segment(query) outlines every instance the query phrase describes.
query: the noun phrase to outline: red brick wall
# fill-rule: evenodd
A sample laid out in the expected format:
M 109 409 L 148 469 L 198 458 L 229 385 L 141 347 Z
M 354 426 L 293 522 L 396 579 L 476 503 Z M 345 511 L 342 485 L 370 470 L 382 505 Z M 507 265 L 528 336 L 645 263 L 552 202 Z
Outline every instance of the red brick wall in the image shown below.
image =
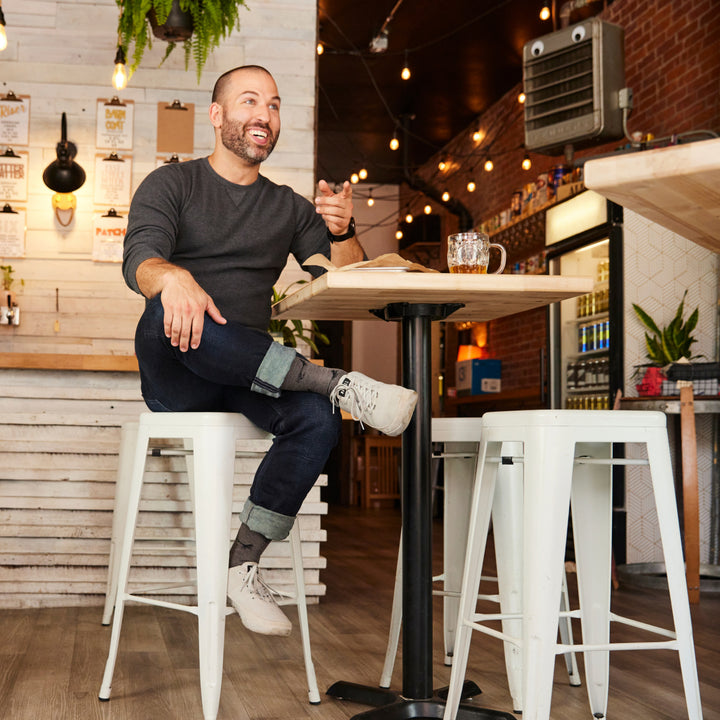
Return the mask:
M 720 14 L 717 0 L 615 0 L 599 16 L 625 29 L 626 86 L 633 89 L 634 109 L 628 121 L 629 132 L 652 133 L 656 138 L 702 129 L 720 132 Z M 529 171 L 522 170 L 524 130 L 522 107 L 516 100 L 521 88 L 519 84 L 479 118 L 479 126 L 487 133 L 487 139 L 475 144 L 471 137 L 475 124 L 457 137 L 421 170 L 421 175 L 438 187 L 446 188 L 468 208 L 476 225 L 509 207 L 512 193 L 563 159 L 531 153 L 533 164 Z M 518 389 L 537 386 L 540 378 L 539 352 L 545 341 L 545 312 L 533 311 L 490 323 L 490 355 L 503 360 L 503 388 Z M 413 212 L 419 212 L 428 199 L 407 190 L 401 198 L 401 208 L 408 202 Z M 577 153 L 578 158 L 609 152 L 625 143 L 621 140 Z M 482 168 L 488 141 L 495 167 L 492 173 L 486 173 Z M 450 168 L 442 173 L 436 168 L 441 154 L 451 158 Z M 465 187 L 471 175 L 477 184 L 476 192 L 470 194 Z M 444 213 L 436 203 L 432 203 L 435 212 Z

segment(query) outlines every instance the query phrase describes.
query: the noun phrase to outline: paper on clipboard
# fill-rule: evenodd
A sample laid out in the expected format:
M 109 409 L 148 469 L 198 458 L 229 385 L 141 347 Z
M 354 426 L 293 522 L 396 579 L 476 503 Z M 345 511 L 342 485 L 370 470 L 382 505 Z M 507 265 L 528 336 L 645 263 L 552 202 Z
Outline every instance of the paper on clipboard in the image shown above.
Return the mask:
M 169 104 L 165 102 L 159 102 L 157 110 L 157 153 L 192 154 L 194 150 L 194 103 L 183 104 L 178 99 Z
M 29 134 L 30 96 L 18 96 L 10 90 L 6 95 L 0 98 L 0 144 L 12 146 L 27 146 Z
M 305 266 L 312 265 L 321 267 L 330 272 L 341 272 L 355 270 L 370 270 L 385 271 L 392 270 L 414 272 L 430 272 L 434 273 L 439 271 L 405 259 L 395 253 L 389 253 L 381 255 L 371 260 L 354 263 L 338 267 L 333 264 L 330 260 L 323 255 L 318 253 L 311 256 L 302 264 Z

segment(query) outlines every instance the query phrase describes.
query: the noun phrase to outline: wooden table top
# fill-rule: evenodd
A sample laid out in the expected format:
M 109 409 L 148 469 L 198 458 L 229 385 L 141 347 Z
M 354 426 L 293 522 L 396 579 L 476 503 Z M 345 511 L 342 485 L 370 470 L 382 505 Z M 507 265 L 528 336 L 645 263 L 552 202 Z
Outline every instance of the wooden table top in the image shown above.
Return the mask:
M 378 270 L 341 270 L 327 273 L 312 281 L 273 306 L 273 317 L 284 318 L 324 320 L 355 320 L 372 319 L 371 309 L 383 308 L 390 303 L 464 303 L 464 307 L 448 316 L 449 321 L 486 321 L 528 310 L 591 292 L 593 288 L 593 277 L 534 275 L 494 275 L 409 272 L 394 272 Z
M 720 251 L 720 138 L 621 155 L 588 160 L 584 166 L 585 185 L 611 200 L 715 252 Z

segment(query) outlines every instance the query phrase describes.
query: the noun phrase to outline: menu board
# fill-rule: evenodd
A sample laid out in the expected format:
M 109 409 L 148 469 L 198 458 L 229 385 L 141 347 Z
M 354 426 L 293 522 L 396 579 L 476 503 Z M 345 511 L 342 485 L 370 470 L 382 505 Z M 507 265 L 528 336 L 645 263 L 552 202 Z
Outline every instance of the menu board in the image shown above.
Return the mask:
M 110 100 L 98 99 L 97 107 L 96 147 L 118 150 L 131 150 L 133 146 L 134 107 L 133 101 L 120 101 L 116 96 Z
M 95 175 L 94 204 L 99 206 L 128 207 L 130 203 L 131 193 L 132 161 L 130 157 L 124 158 L 112 152 L 108 157 L 96 156 Z
M 6 204 L 4 208 L 0 211 L 0 257 L 6 258 L 11 257 L 24 257 L 25 249 L 26 212 L 23 210 L 15 210 Z
M 0 145 L 19 146 L 27 146 L 29 134 L 30 96 L 16 96 L 12 91 L 5 96 L 0 98 Z
M 122 262 L 123 254 L 123 243 L 127 226 L 127 218 L 119 215 L 112 208 L 106 215 L 95 215 L 93 225 L 93 243 L 92 260 L 98 262 Z
M 21 153 L 16 154 L 10 149 L 4 154 L 0 155 L 0 201 L 18 201 L 22 202 L 27 201 L 28 153 Z

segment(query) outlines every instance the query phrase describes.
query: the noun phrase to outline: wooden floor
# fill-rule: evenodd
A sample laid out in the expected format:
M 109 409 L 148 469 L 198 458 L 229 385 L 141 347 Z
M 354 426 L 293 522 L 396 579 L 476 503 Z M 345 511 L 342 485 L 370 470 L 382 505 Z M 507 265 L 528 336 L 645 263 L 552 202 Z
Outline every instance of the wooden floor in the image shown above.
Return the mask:
M 97 700 L 111 629 L 100 625 L 101 607 L 0 611 L 0 717 L 6 720 L 201 720 L 194 617 L 145 605 L 127 607 L 111 701 L 102 703 Z M 398 513 L 391 510 L 364 511 L 332 507 L 326 522 L 328 567 L 322 576 L 328 587 L 327 597 L 309 609 L 313 651 L 321 692 L 338 679 L 377 686 L 383 660 L 389 620 L 399 521 Z M 308 705 L 298 630 L 286 639 L 263 637 L 247 632 L 235 615 L 227 622 L 224 679 L 218 720 L 346 720 L 368 708 L 326 697 L 319 706 Z M 686 719 L 677 654 L 669 651 L 639 651 L 612 653 L 608 718 L 670 720 Z M 703 594 L 700 604 L 692 608 L 698 664 L 705 720 L 720 719 L 720 594 Z M 475 634 L 468 674 L 484 691 L 473 703 L 510 712 L 500 641 Z M 614 610 L 655 623 L 669 623 L 669 606 L 663 592 L 622 587 L 613 595 Z M 558 663 L 551 716 L 555 720 L 591 719 L 584 688 L 570 688 Z M 442 664 L 441 624 L 436 621 L 434 678 L 437 688 L 448 684 L 450 670 Z M 398 661 L 392 688 L 401 689 L 401 665 Z M 634 631 L 621 628 L 612 639 L 626 638 Z M 435 617 L 441 617 L 439 599 Z

